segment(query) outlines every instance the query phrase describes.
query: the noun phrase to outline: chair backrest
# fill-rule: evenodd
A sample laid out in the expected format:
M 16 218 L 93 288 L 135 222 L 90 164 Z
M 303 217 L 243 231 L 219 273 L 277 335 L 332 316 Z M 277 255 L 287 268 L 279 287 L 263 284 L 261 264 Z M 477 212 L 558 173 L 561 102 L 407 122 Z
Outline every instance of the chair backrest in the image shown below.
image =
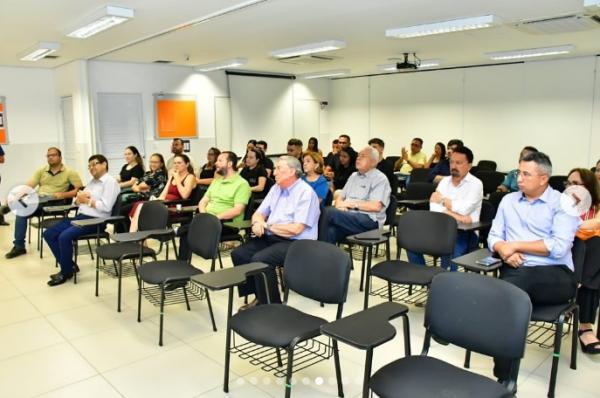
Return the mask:
M 484 199 L 482 201 L 482 205 L 480 213 L 480 221 L 483 222 L 492 222 L 495 217 L 497 208 L 488 200 Z
M 326 196 L 323 201 L 321 205 L 321 208 L 323 208 L 327 206 L 331 206 L 333 201 L 333 193 L 331 189 L 328 189 Z
M 119 216 L 121 212 L 122 199 L 122 195 L 123 194 L 119 193 L 113 206 L 111 210 L 111 216 Z
M 420 253 L 438 257 L 453 254 L 457 233 L 457 224 L 456 220 L 447 214 L 422 210 L 414 210 L 409 211 L 398 219 L 397 243 L 399 248 L 407 249 L 416 253 Z
M 531 301 L 526 293 L 514 285 L 502 280 L 473 273 L 461 273 L 453 272 L 438 274 L 432 281 L 425 312 L 425 327 L 430 334 L 455 345 L 490 356 L 516 360 L 523 357 L 528 327 L 531 314 Z
M 199 203 L 206 191 L 206 189 L 201 185 L 197 185 L 192 191 L 189 196 L 188 201 L 191 205 L 196 205 Z
M 429 199 L 431 195 L 435 190 L 435 186 L 433 183 L 425 182 L 415 182 L 411 181 L 406 187 L 406 192 L 405 199 L 410 200 L 414 200 Z
M 480 160 L 477 165 L 479 171 L 485 170 L 492 171 L 496 171 L 497 167 L 497 165 L 495 161 L 487 160 Z
M 490 170 L 484 170 L 480 169 L 473 175 L 477 178 L 482 182 L 483 186 L 484 196 L 496 191 L 497 187 L 501 184 L 505 177 L 503 173 Z
M 200 213 L 193 218 L 190 224 L 187 237 L 189 246 L 193 253 L 200 256 L 205 259 L 212 259 L 216 258 L 218 251 L 218 246 L 220 239 L 222 227 L 221 223 L 218 218 L 213 215 L 206 213 Z
M 138 225 L 138 230 L 141 231 L 157 229 L 165 229 L 167 225 L 169 213 L 167 208 L 162 201 L 155 200 L 157 201 L 152 201 L 144 202 L 140 211 Z
M 387 156 L 385 159 L 385 160 L 392 168 L 393 169 L 395 164 L 400 157 L 401 156 Z
M 283 276 L 287 288 L 301 295 L 323 303 L 340 304 L 346 302 L 351 265 L 350 255 L 338 247 L 329 243 L 311 240 L 297 240 L 289 246 L 284 263 Z
M 494 192 L 490 193 L 489 198 L 488 197 L 489 202 L 493 204 L 496 210 L 496 212 L 499 207 L 500 203 L 504 196 L 508 194 L 508 192 Z
M 410 183 L 416 182 L 420 182 L 424 183 L 428 182 L 430 169 L 428 168 L 413 168 L 410 175 Z
M 549 185 L 554 189 L 562 193 L 565 189 L 565 185 L 564 185 L 567 180 L 567 176 L 561 175 L 554 175 L 549 178 Z
M 392 194 L 390 196 L 390 200 L 387 208 L 386 209 L 386 219 L 384 225 L 391 225 L 391 223 L 395 221 L 398 204 L 396 197 Z

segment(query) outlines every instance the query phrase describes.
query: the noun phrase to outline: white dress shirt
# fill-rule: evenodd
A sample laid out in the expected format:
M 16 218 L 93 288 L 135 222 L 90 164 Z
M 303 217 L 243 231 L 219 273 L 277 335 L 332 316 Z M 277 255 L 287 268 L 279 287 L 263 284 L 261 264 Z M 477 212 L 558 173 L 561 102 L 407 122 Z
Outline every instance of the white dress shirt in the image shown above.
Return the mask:
M 79 204 L 79 213 L 92 217 L 107 217 L 111 216 L 112 209 L 120 192 L 120 188 L 119 184 L 115 178 L 107 173 L 106 173 L 99 179 L 92 179 L 87 185 L 83 191 L 91 193 L 91 198 L 95 203 L 95 207 L 91 207 L 86 204 Z
M 443 197 L 449 199 L 453 205 L 450 210 L 461 215 L 470 215 L 472 222 L 478 222 L 480 217 L 481 208 L 483 196 L 483 186 L 481 181 L 477 178 L 469 173 L 467 174 L 456 187 L 452 182 L 452 176 L 446 176 L 440 181 L 436 189 Z M 430 203 L 430 211 L 443 212 L 447 209 L 440 204 L 436 203 Z

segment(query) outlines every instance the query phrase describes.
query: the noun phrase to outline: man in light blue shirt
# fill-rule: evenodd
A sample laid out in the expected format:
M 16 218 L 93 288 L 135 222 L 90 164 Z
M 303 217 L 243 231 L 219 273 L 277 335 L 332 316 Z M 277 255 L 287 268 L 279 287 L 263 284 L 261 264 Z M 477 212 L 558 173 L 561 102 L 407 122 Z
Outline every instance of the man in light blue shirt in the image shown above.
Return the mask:
M 233 251 L 231 256 L 234 266 L 255 262 L 263 262 L 270 265 L 267 275 L 270 302 L 281 303 L 275 271 L 275 267 L 283 265 L 288 247 L 294 240 L 305 239 L 316 240 L 318 235 L 318 221 L 320 213 L 320 204 L 317 196 L 313 189 L 305 182 L 301 180 L 302 170 L 299 160 L 292 156 L 282 156 L 276 161 L 274 173 L 276 182 L 252 217 L 252 232 L 256 237 Z M 244 286 L 240 286 L 240 295 L 244 296 L 252 293 L 256 293 L 256 300 L 250 303 L 250 307 L 258 302 L 264 304 L 268 302 L 262 279 L 258 278 L 249 278 Z
M 530 296 L 532 303 L 549 305 L 564 303 L 575 296 L 576 282 L 571 251 L 576 232 L 580 223 L 579 217 L 569 215 L 561 207 L 560 200 L 561 194 L 550 187 L 548 183 L 552 170 L 550 159 L 543 152 L 533 152 L 524 156 L 519 162 L 518 175 L 518 184 L 520 191 L 509 194 L 502 199 L 488 237 L 488 246 L 502 258 L 504 264 L 501 270 L 500 277 L 522 289 Z M 508 362 L 496 358 L 494 373 L 500 380 L 507 380 L 510 369 Z

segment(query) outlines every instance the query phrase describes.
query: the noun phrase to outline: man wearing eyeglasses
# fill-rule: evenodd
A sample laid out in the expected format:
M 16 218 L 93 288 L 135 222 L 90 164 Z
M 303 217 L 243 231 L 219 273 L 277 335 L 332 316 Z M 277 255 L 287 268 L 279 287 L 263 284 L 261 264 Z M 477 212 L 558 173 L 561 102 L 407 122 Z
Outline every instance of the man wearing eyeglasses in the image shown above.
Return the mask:
M 116 179 L 108 174 L 108 161 L 103 155 L 97 154 L 90 157 L 88 161 L 88 168 L 92 178 L 83 191 L 77 192 L 74 204 L 79 206 L 78 215 L 73 219 L 77 220 L 84 219 L 109 217 L 120 191 L 120 186 Z M 60 266 L 61 271 L 50 276 L 48 286 L 56 286 L 64 283 L 73 276 L 74 272 L 78 272 L 78 267 L 73 261 L 73 241 L 80 236 L 96 232 L 96 226 L 84 227 L 78 227 L 71 225 L 72 219 L 66 219 L 45 231 L 43 236 Z
M 579 217 L 566 213 L 560 204 L 561 194 L 548 185 L 552 170 L 552 165 L 548 156 L 541 152 L 532 152 L 520 159 L 517 175 L 518 186 L 520 191 L 508 194 L 501 201 L 488 237 L 488 246 L 502 258 L 504 264 L 500 270 L 500 277 L 525 291 L 530 297 L 533 304 L 555 305 L 564 303 L 573 298 L 576 290 L 576 281 L 571 250 L 580 221 Z M 496 358 L 494 372 L 497 378 L 503 381 L 509 379 L 510 363 Z
M 62 162 L 62 154 L 59 148 L 51 147 L 47 149 L 47 165 L 42 167 L 35 172 L 32 177 L 25 185 L 31 188 L 36 189 L 39 196 L 39 204 L 37 210 L 31 215 L 27 217 L 16 215 L 15 223 L 13 247 L 4 257 L 10 259 L 22 255 L 26 253 L 25 244 L 25 240 L 28 218 L 34 216 L 41 214 L 42 209 L 42 205 L 51 204 L 57 204 L 52 202 L 73 198 L 82 186 L 81 178 L 77 172 L 65 166 Z M 10 211 L 9 206 L 3 206 L 0 211 L 3 213 Z

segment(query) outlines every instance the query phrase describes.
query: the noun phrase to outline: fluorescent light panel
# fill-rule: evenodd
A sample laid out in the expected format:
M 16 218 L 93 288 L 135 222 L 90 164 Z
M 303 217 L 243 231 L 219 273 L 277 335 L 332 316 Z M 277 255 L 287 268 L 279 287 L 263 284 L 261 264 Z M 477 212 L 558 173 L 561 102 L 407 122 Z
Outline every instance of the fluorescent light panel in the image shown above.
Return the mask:
M 91 14 L 81 23 L 67 34 L 68 37 L 83 39 L 87 38 L 110 28 L 125 22 L 134 17 L 134 10 L 129 8 L 108 5 L 110 6 L 105 6 Z
M 390 29 L 386 30 L 386 37 L 403 38 L 410 38 L 424 36 L 447 33 L 469 30 L 485 28 L 500 24 L 500 19 L 493 15 L 488 15 L 484 16 L 480 16 L 432 23 Z
M 294 56 L 298 56 L 329 51 L 338 50 L 346 47 L 346 43 L 344 41 L 334 40 L 329 40 L 327 41 L 307 44 L 295 47 L 271 51 L 270 55 L 277 58 L 285 58 Z
M 339 69 L 335 70 L 322 71 L 318 72 L 310 73 L 300 75 L 301 78 L 306 79 L 314 79 L 328 77 L 342 76 L 350 73 L 350 69 Z
M 229 68 L 237 67 L 247 64 L 247 58 L 235 58 L 233 59 L 226 60 L 200 65 L 194 67 L 195 70 L 201 72 L 206 72 Z
M 421 60 L 421 64 L 419 65 L 418 69 L 436 67 L 440 65 L 442 60 L 438 59 L 429 59 L 427 60 Z M 395 71 L 399 70 L 396 67 L 396 63 L 391 63 L 389 64 L 377 65 L 378 69 L 382 71 Z
M 52 53 L 56 51 L 60 48 L 60 44 L 55 42 L 39 42 L 34 46 L 22 52 L 18 55 L 21 61 L 37 61 Z
M 574 50 L 575 47 L 572 45 L 566 45 L 562 46 L 558 46 L 539 48 L 516 50 L 497 52 L 493 52 L 485 53 L 486 56 L 493 60 L 505 60 L 529 58 L 545 56 L 567 54 Z

